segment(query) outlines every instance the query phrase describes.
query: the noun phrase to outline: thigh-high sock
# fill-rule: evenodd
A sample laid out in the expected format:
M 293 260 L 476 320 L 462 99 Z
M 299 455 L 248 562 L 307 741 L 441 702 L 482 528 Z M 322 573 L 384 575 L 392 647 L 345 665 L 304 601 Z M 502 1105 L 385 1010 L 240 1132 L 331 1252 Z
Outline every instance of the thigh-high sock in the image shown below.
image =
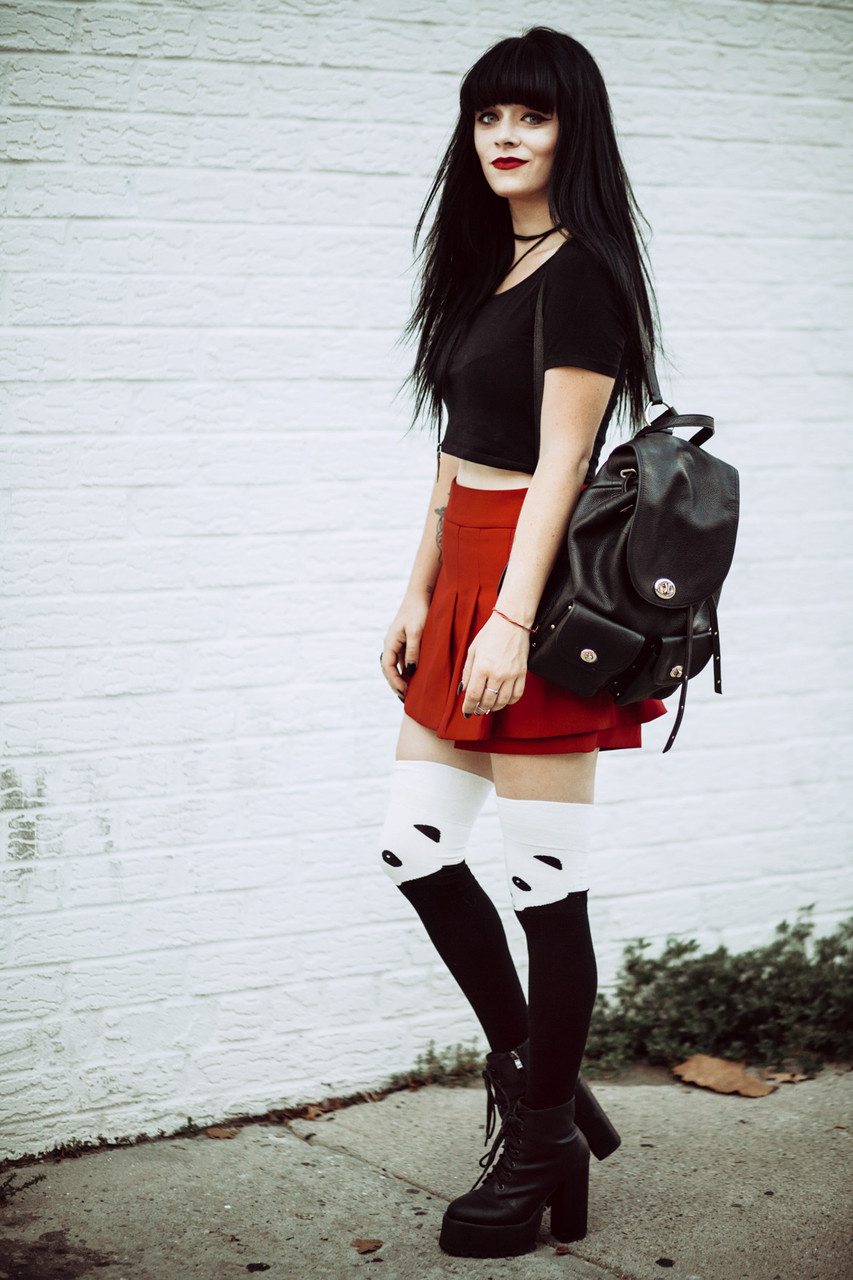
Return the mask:
M 465 771 L 434 762 L 398 761 L 395 766 L 388 816 L 382 834 L 382 867 L 418 913 L 433 943 L 474 1010 L 492 1050 L 510 1050 L 527 1037 L 527 1008 L 499 913 L 463 859 L 470 830 L 491 786 L 487 780 Z
M 527 938 L 529 969 L 528 985 L 530 1062 L 526 1104 L 535 1109 L 554 1107 L 572 1097 L 580 1068 L 597 987 L 597 972 L 587 913 L 588 857 L 593 806 L 545 801 L 510 800 L 498 796 L 498 811 L 504 838 L 511 895 L 516 913 Z

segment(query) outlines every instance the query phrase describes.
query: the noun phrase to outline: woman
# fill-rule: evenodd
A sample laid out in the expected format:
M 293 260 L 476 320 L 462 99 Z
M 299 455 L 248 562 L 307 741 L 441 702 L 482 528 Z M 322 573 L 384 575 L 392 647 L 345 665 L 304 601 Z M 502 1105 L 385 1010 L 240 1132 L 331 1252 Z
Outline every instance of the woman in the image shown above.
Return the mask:
M 582 699 L 527 672 L 527 659 L 536 610 L 578 495 L 593 471 L 610 415 L 619 403 L 638 424 L 644 396 L 640 323 L 652 340 L 653 324 L 632 195 L 619 155 L 603 80 L 591 55 L 570 37 L 542 27 L 490 48 L 463 79 L 459 121 L 417 226 L 416 244 L 434 197 L 441 194 L 426 244 L 419 298 L 408 329 L 420 337 L 415 365 L 416 417 L 426 408 L 438 426 L 448 412 L 426 524 L 404 600 L 385 638 L 381 668 L 405 707 L 382 846 L 383 868 L 409 900 L 476 1013 L 491 1047 L 486 1070 L 489 1139 L 495 1099 L 504 1120 L 485 1167 L 504 1149 L 483 1183 L 449 1205 L 439 1242 L 450 1254 L 487 1257 L 519 1254 L 533 1247 L 546 1202 L 551 1205 L 551 1230 L 563 1241 L 584 1237 L 589 1149 L 603 1159 L 620 1141 L 578 1076 L 596 990 L 596 967 L 587 918 L 588 856 L 597 752 L 640 745 L 641 723 L 664 713 L 659 701 L 618 708 L 607 694 Z M 491 785 L 495 787 L 512 902 L 527 939 L 529 958 L 528 1008 L 495 907 L 463 861 L 468 834 Z M 538 451 L 534 423 L 533 327 L 539 289 L 543 298 L 545 366 Z

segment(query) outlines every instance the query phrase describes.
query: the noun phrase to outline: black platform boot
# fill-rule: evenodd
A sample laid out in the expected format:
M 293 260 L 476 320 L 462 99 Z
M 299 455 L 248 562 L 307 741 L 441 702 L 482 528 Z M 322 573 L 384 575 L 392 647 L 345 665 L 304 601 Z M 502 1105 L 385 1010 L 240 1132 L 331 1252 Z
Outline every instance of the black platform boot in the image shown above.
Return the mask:
M 485 1160 L 484 1171 L 470 1192 L 452 1201 L 445 1212 L 439 1243 L 444 1251 L 458 1257 L 498 1257 L 519 1255 L 533 1249 L 546 1205 L 551 1205 L 551 1232 L 564 1243 L 584 1238 L 587 1227 L 589 1149 L 585 1138 L 574 1122 L 574 1102 L 539 1110 L 529 1109 L 522 1101 L 510 1105 L 493 1148 Z M 505 1147 L 491 1171 L 489 1166 L 501 1141 Z
M 503 1120 L 511 1104 L 524 1099 L 529 1062 L 529 1040 L 525 1040 L 517 1049 L 506 1052 L 493 1051 L 487 1055 L 484 1073 L 487 1094 L 486 1143 L 494 1130 L 496 1110 Z M 620 1146 L 621 1138 L 583 1079 L 579 1075 L 574 1095 L 575 1122 L 586 1138 L 591 1152 L 599 1160 L 603 1160 Z

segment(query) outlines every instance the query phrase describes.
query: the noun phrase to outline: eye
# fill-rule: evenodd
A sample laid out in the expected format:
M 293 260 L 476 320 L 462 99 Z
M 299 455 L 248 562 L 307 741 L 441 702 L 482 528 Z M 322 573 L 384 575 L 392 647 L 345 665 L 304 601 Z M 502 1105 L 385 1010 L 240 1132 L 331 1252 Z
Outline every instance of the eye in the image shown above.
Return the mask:
M 548 122 L 548 118 L 536 112 L 532 111 L 527 113 L 521 118 L 531 122 L 532 124 L 537 125 Z
M 477 116 L 477 122 L 481 124 L 488 124 L 497 118 L 497 113 L 490 110 L 480 112 Z

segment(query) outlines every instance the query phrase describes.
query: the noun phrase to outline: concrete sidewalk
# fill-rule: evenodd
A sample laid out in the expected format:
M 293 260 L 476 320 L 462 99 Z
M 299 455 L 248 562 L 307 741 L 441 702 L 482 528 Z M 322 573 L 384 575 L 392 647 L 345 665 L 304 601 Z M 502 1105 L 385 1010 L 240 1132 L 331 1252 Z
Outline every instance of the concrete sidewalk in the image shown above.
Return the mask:
M 339 1279 L 362 1269 L 388 1280 L 485 1280 L 565 1278 L 569 1280 L 657 1280 L 848 1280 L 853 1274 L 851 1227 L 851 1131 L 853 1127 L 853 1074 L 827 1070 L 814 1081 L 783 1087 L 759 1100 L 722 1096 L 675 1083 L 598 1085 L 595 1090 L 623 1135 L 622 1148 L 592 1170 L 589 1236 L 560 1255 L 544 1219 L 536 1251 L 517 1259 L 467 1260 L 443 1255 L 436 1243 L 445 1203 L 472 1186 L 483 1149 L 485 1098 L 482 1086 L 451 1089 L 432 1086 L 275 1128 L 252 1124 L 232 1139 L 183 1138 L 98 1153 L 18 1171 L 17 1182 L 44 1171 L 46 1180 L 20 1194 L 0 1214 L 0 1280 L 73 1280 L 108 1275 L 115 1280 L 220 1280 L 267 1271 L 271 1280 Z M 383 1242 L 369 1252 L 358 1252 L 356 1240 Z

